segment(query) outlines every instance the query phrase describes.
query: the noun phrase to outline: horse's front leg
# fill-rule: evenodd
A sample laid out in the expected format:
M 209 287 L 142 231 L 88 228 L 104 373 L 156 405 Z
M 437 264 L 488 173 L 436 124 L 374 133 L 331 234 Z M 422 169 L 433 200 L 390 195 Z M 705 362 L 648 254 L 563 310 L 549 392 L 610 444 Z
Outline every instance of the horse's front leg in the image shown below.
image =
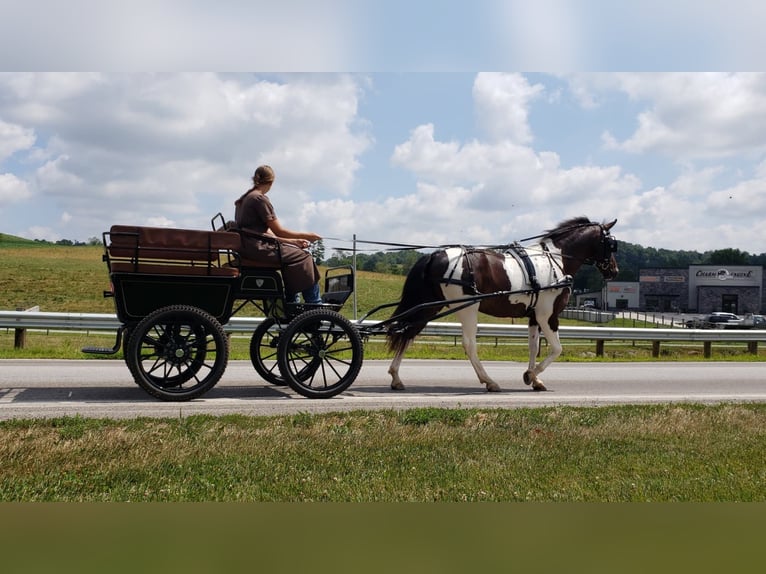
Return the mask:
M 524 375 L 524 380 L 526 384 L 531 384 L 534 390 L 543 391 L 547 389 L 538 375 L 542 373 L 549 365 L 559 357 L 562 351 L 562 347 L 557 329 L 555 330 L 546 324 L 541 324 L 539 327 L 535 326 L 535 350 L 533 355 L 532 334 L 532 327 L 530 327 L 529 348 L 530 348 L 529 363 L 529 369 Z M 535 364 L 536 357 L 539 350 L 540 333 L 545 336 L 549 346 L 549 351 L 545 359 L 538 364 Z
M 536 365 L 537 356 L 540 348 L 540 327 L 535 323 L 528 326 L 528 342 L 529 356 L 528 367 L 523 376 L 524 383 L 528 385 L 532 385 L 532 389 L 542 391 L 547 390 L 543 383 L 537 376 L 540 371 Z
M 457 312 L 456 315 L 462 326 L 462 344 L 465 352 L 479 380 L 480 384 L 486 385 L 487 391 L 494 392 L 499 392 L 501 388 L 487 373 L 482 364 L 478 356 L 476 336 L 478 331 L 478 304 Z

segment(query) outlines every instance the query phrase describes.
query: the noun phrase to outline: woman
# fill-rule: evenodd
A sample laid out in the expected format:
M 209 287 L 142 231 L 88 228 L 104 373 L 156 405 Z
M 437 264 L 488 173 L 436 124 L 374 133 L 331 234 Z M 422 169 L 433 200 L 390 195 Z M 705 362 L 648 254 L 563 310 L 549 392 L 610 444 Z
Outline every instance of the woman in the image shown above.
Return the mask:
M 276 177 L 271 166 L 263 165 L 257 168 L 252 179 L 252 187 L 235 202 L 235 222 L 242 238 L 242 255 L 244 259 L 259 263 L 268 263 L 273 264 L 280 261 L 276 244 L 249 233 L 268 234 L 278 239 L 281 253 L 281 267 L 288 300 L 298 301 L 298 292 L 303 295 L 305 303 L 310 304 L 322 303 L 319 293 L 319 272 L 310 253 L 305 250 L 312 242 L 322 239 L 317 233 L 292 231 L 282 226 L 267 195 Z

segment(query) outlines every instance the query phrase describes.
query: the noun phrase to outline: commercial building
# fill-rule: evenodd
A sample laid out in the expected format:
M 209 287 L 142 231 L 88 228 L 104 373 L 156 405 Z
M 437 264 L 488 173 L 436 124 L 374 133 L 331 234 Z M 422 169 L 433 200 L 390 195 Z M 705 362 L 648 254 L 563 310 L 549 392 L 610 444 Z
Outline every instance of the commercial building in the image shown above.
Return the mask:
M 611 281 L 607 283 L 606 293 L 606 297 L 608 309 L 616 310 L 631 309 L 638 309 L 640 304 L 639 297 L 639 282 L 631 282 Z
M 639 309 L 653 311 L 710 313 L 716 311 L 724 311 L 738 314 L 759 313 L 766 307 L 763 270 L 763 266 L 690 265 L 688 269 L 654 268 L 641 269 L 639 275 Z
M 764 283 L 765 277 L 762 266 L 722 265 L 691 265 L 687 268 L 647 268 L 639 270 L 639 282 L 610 281 L 603 290 L 589 293 L 577 293 L 574 303 L 577 307 L 589 301 L 598 309 L 618 310 L 622 309 L 661 312 L 706 314 L 718 311 L 731 312 L 739 315 L 762 314 L 766 311 L 766 289 Z M 605 299 L 606 307 L 602 306 Z

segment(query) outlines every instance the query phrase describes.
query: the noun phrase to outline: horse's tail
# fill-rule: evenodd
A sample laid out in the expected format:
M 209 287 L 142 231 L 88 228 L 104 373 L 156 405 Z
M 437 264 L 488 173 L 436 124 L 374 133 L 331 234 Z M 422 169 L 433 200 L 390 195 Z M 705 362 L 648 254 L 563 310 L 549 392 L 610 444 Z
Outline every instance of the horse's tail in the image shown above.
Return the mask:
M 431 318 L 435 316 L 444 305 L 429 305 L 415 311 L 407 312 L 419 305 L 438 302 L 444 300 L 438 281 L 443 275 L 446 264 L 446 259 L 444 251 L 438 251 L 429 255 L 425 255 L 418 260 L 407 275 L 399 303 L 391 317 L 403 316 L 393 322 L 387 331 L 387 346 L 390 351 L 396 353 L 403 352 L 409 342 L 419 334 Z

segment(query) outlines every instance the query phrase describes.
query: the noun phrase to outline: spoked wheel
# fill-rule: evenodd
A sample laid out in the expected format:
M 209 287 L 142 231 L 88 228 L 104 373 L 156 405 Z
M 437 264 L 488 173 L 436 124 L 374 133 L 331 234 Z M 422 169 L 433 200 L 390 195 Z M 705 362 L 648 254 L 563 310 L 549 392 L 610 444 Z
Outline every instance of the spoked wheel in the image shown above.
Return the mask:
M 281 336 L 278 348 L 278 361 L 281 374 L 289 386 L 298 393 L 309 398 L 329 398 L 342 392 L 352 384 L 360 371 L 363 359 L 363 346 L 361 338 L 355 327 L 345 318 L 336 312 L 322 309 L 315 309 L 301 314 L 290 322 Z
M 265 319 L 255 330 L 251 339 L 250 346 L 250 359 L 256 371 L 263 379 L 272 384 L 285 387 L 286 383 L 280 374 L 277 359 L 277 350 L 282 329 L 275 319 L 270 317 Z
M 168 401 L 185 401 L 201 396 L 218 382 L 226 369 L 228 357 L 228 342 L 223 328 L 215 318 L 198 308 L 182 305 L 160 308 L 147 316 L 133 329 L 128 341 L 126 362 L 137 384 L 153 396 Z
M 266 318 L 255 330 L 251 339 L 250 348 L 250 355 L 251 361 L 257 373 L 266 381 L 277 386 L 287 386 L 287 382 L 281 374 L 277 358 L 279 342 L 284 330 L 275 318 Z M 318 359 L 309 362 L 294 375 L 299 380 L 304 381 L 312 376 L 322 362 Z

